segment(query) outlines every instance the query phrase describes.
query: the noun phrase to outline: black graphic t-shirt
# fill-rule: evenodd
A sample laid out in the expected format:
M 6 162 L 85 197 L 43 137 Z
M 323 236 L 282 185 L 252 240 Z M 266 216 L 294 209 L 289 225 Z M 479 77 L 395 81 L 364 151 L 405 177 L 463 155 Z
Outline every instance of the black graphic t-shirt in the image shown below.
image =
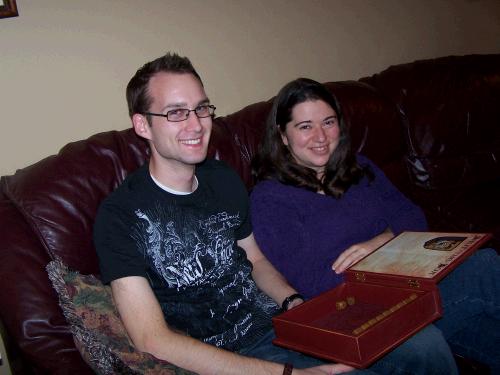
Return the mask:
M 236 173 L 219 161 L 208 160 L 196 167 L 196 174 L 199 184 L 193 193 L 186 195 L 177 195 L 166 192 L 153 181 L 149 173 L 147 164 L 132 174 L 104 201 L 99 209 L 94 229 L 94 241 L 99 258 L 103 283 L 129 276 L 143 276 L 148 280 L 162 308 L 165 318 L 169 325 L 205 342 L 234 351 L 252 344 L 271 328 L 271 316 L 277 312 L 276 304 L 258 289 L 251 276 L 252 266 L 243 250 L 235 242 L 251 234 L 247 191 Z

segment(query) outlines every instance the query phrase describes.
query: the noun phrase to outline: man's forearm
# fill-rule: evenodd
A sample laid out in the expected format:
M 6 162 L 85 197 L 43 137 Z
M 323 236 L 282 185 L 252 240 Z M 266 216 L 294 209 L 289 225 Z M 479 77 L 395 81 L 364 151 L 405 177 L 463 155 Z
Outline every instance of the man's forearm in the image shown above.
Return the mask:
M 202 374 L 225 374 L 229 375 L 238 374 L 249 375 L 253 374 L 280 375 L 283 371 L 283 366 L 278 364 L 241 356 L 205 343 L 171 329 L 165 321 L 162 310 L 147 280 L 143 277 L 133 276 L 114 280 L 111 284 L 113 297 L 121 318 L 129 336 L 138 350 L 150 353 L 156 357 L 174 364 L 182 368 Z
M 283 365 L 253 358 L 246 357 L 221 349 L 184 335 L 175 332 L 171 332 L 168 338 L 158 336 L 149 340 L 144 350 L 152 354 L 156 357 L 172 363 L 180 367 L 200 374 L 235 375 L 241 374 L 248 375 L 281 375 L 283 372 Z
M 297 292 L 294 288 L 290 286 L 283 276 L 278 272 L 266 258 L 263 258 L 255 262 L 254 261 L 252 275 L 257 285 L 261 290 L 272 298 L 279 305 L 281 305 L 285 298 Z
M 244 249 L 247 255 L 247 257 L 252 263 L 253 267 L 252 276 L 260 290 L 261 290 L 272 298 L 277 303 L 281 305 L 285 298 L 297 292 L 291 287 L 285 279 L 274 267 L 263 254 L 255 240 L 253 234 L 248 235 L 250 236 L 238 241 L 238 245 Z

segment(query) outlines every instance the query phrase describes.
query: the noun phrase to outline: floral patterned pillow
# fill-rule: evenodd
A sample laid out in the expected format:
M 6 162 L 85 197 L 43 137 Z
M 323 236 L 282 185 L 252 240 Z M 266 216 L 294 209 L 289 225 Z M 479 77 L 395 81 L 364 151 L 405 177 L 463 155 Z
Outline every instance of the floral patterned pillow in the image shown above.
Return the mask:
M 185 375 L 194 373 L 179 368 L 167 362 L 160 360 L 149 354 L 135 350 L 127 334 L 113 303 L 110 287 L 104 285 L 94 275 L 82 275 L 75 271 L 71 271 L 61 260 L 53 260 L 47 266 L 47 271 L 54 288 L 57 292 L 63 313 L 71 328 L 76 346 L 86 362 L 97 374 L 168 374 Z

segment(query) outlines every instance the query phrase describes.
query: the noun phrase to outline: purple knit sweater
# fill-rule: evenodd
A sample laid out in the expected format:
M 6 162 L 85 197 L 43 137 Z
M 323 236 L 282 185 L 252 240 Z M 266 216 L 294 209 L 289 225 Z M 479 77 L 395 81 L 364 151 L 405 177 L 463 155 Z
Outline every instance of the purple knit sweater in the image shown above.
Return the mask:
M 369 240 L 389 227 L 396 235 L 405 230 L 427 230 L 427 225 L 423 212 L 394 187 L 381 170 L 365 157 L 358 155 L 357 160 L 362 165 L 369 165 L 376 178 L 370 183 L 365 177 L 359 184 L 351 186 L 342 198 L 338 199 L 308 191 L 304 189 L 282 184 L 274 180 L 263 181 L 255 186 L 251 195 L 251 212 L 254 235 L 261 249 L 275 267 L 285 276 L 289 283 L 307 298 L 313 297 L 338 285 L 343 279 L 341 275 L 336 275 L 330 267 L 338 255 L 352 245 Z

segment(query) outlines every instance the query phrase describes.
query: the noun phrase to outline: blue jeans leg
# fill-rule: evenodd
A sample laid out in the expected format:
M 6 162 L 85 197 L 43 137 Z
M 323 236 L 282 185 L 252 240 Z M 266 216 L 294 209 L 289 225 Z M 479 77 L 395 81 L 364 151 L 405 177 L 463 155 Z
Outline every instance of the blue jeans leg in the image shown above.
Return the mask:
M 250 357 L 252 357 L 278 363 L 291 363 L 296 368 L 306 368 L 318 366 L 327 363 L 319 359 L 312 357 L 290 350 L 272 344 L 272 340 L 275 338 L 274 331 L 270 330 L 267 334 L 262 337 L 257 343 L 250 347 L 244 348 L 239 351 L 239 354 Z M 369 370 L 355 370 L 348 373 L 350 375 L 375 375 L 377 374 Z
M 488 365 L 492 374 L 500 374 L 500 258 L 494 249 L 484 249 L 476 252 L 447 276 L 438 284 L 441 296 L 443 308 L 443 317 L 434 323 L 441 331 L 455 353 L 477 360 Z
M 379 360 L 368 369 L 350 371 L 349 375 L 372 375 L 376 374 L 399 375 L 453 375 L 458 373 L 452 354 L 440 331 L 432 325 L 425 328 Z M 290 350 L 273 345 L 274 333 L 271 331 L 251 347 L 242 349 L 239 353 L 243 355 L 279 363 L 291 363 L 297 368 L 304 368 L 317 366 L 325 363 L 324 361 Z
M 429 325 L 417 333 L 373 364 L 369 369 L 380 374 L 399 374 L 445 375 L 459 374 L 454 359 L 450 349 L 440 330 L 433 325 Z

